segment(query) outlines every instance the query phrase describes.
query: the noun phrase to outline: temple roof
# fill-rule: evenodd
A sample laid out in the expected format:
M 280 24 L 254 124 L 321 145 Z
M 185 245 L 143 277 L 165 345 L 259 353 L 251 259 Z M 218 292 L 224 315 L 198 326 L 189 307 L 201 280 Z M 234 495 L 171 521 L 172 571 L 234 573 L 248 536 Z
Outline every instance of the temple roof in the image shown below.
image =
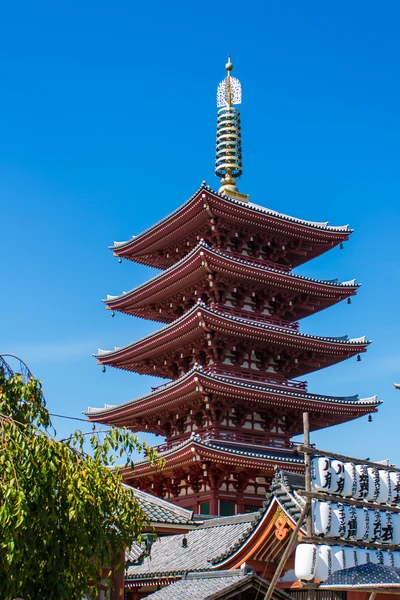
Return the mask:
M 276 349 L 277 353 L 288 347 L 297 351 L 311 352 L 324 359 L 323 367 L 315 362 L 316 366 L 296 364 L 296 377 L 320 368 L 334 364 L 366 350 L 369 343 L 365 337 L 350 339 L 343 337 L 326 337 L 309 335 L 286 328 L 225 314 L 200 302 L 181 317 L 159 330 L 123 347 L 117 347 L 113 350 L 99 350 L 95 356 L 100 364 L 109 365 L 139 373 L 158 375 L 162 377 L 168 376 L 164 370 L 151 362 L 169 352 L 181 351 L 185 345 L 194 345 L 197 340 L 205 340 L 208 333 L 217 334 L 236 343 L 242 340 L 251 341 L 253 345 L 266 346 Z
M 204 184 L 185 203 L 167 216 L 140 234 L 125 242 L 115 242 L 111 248 L 116 255 L 151 266 L 166 268 L 181 258 L 173 253 L 169 256 L 162 256 L 162 251 L 175 245 L 179 242 L 202 231 L 211 219 L 228 222 L 233 225 L 250 228 L 255 233 L 269 231 L 290 240 L 302 239 L 315 245 L 306 256 L 297 256 L 294 260 L 292 266 L 301 264 L 348 239 L 351 230 L 346 226 L 329 226 L 327 222 L 313 222 L 295 218 L 249 202 L 245 202 L 219 194 Z
M 372 593 L 376 590 L 400 588 L 400 569 L 378 564 L 368 563 L 345 569 L 339 570 L 330 575 L 326 581 L 321 585 L 321 589 L 328 590 L 330 589 L 335 590 L 339 589 L 358 590 L 362 589 L 364 592 L 368 587 Z
M 132 559 L 127 569 L 127 580 L 146 580 L 169 577 L 178 577 L 189 571 L 199 572 L 223 568 L 227 562 L 232 561 L 245 547 L 249 547 L 257 535 L 262 532 L 265 523 L 274 509 L 274 503 L 278 503 L 290 520 L 296 524 L 305 501 L 296 494 L 296 490 L 304 488 L 304 477 L 284 471 L 278 471 L 275 476 L 271 492 L 267 496 L 262 508 L 253 513 L 235 515 L 227 517 L 212 517 L 201 523 L 196 528 L 185 533 L 160 538 L 153 543 L 151 550 L 151 558 L 146 556 L 143 548 L 136 543 L 132 549 Z M 187 541 L 187 546 L 181 544 L 184 537 Z
M 261 515 L 257 512 L 245 516 L 239 515 L 233 517 L 219 518 L 217 524 L 213 523 L 213 519 L 184 534 L 179 534 L 160 538 L 153 543 L 151 550 L 151 557 L 142 557 L 127 568 L 127 578 L 144 578 L 165 576 L 182 575 L 188 571 L 208 571 L 216 561 L 217 562 L 221 553 L 228 551 L 233 552 L 241 541 L 247 538 L 260 521 Z M 184 536 L 187 540 L 187 548 L 181 544 Z
M 256 599 L 261 593 L 261 599 L 266 594 L 270 582 L 244 568 L 231 571 L 220 571 L 216 572 L 210 571 L 198 573 L 189 573 L 179 580 L 146 597 L 152 600 L 224 600 L 229 598 L 240 597 L 236 595 L 246 593 L 246 595 L 241 597 Z M 285 600 L 293 598 L 278 588 L 277 587 L 272 596 L 273 600 Z M 250 597 L 251 590 L 253 593 Z
M 247 444 L 203 439 L 199 434 L 193 434 L 190 438 L 162 452 L 158 452 L 159 458 L 166 460 L 163 469 L 164 474 L 173 469 L 187 465 L 193 465 L 194 461 L 209 460 L 222 465 L 239 465 L 243 468 L 261 469 L 265 472 L 272 471 L 277 463 L 293 471 L 302 472 L 304 468 L 303 457 L 295 454 L 291 449 L 287 450 L 280 448 L 276 449 Z M 123 468 L 124 481 L 136 481 L 141 477 L 157 473 L 157 467 L 152 467 L 147 458 L 134 462 L 134 472 L 129 468 Z
M 140 490 L 136 488 L 133 488 L 134 495 L 140 506 L 140 507 L 148 519 L 151 525 L 158 525 L 162 524 L 169 525 L 193 525 L 193 511 L 182 508 L 164 500 Z M 125 487 L 132 489 L 129 485 Z
M 346 420 L 373 412 L 381 402 L 377 400 L 377 396 L 361 399 L 356 396 L 341 397 L 312 394 L 295 387 L 296 382 L 292 382 L 292 387 L 273 387 L 267 384 L 236 379 L 216 374 L 206 373 L 201 366 L 196 365 L 191 371 L 179 378 L 155 389 L 149 394 L 118 405 L 106 405 L 102 408 L 95 408 L 89 407 L 85 414 L 89 415 L 89 420 L 111 424 L 129 426 L 132 422 L 133 417 L 144 417 L 169 410 L 174 411 L 176 406 L 186 402 L 190 403 L 203 394 L 215 394 L 219 396 L 226 396 L 232 399 L 245 400 L 250 404 L 258 404 L 262 406 L 280 406 L 281 409 L 288 408 L 300 410 L 333 411 L 338 415 L 345 415 Z M 310 426 L 313 431 L 316 427 L 311 414 Z
M 124 292 L 118 296 L 109 296 L 103 301 L 111 309 L 137 316 L 163 322 L 168 322 L 174 319 L 173 313 L 169 314 L 166 310 L 158 311 L 159 303 L 176 295 L 182 294 L 184 290 L 209 276 L 210 272 L 216 273 L 223 279 L 245 283 L 250 286 L 259 288 L 272 287 L 277 290 L 285 291 L 289 290 L 296 294 L 307 294 L 323 301 L 312 310 L 304 310 L 297 318 L 305 317 L 312 312 L 316 312 L 345 298 L 355 294 L 358 287 L 354 280 L 340 283 L 336 280 L 322 281 L 290 273 L 286 273 L 281 270 L 261 265 L 259 261 L 254 261 L 249 256 L 247 261 L 229 253 L 214 249 L 201 240 L 196 247 L 177 263 L 148 281 L 128 292 Z
M 215 594 L 224 590 L 231 591 L 237 589 L 238 584 L 242 584 L 244 580 L 252 580 L 253 576 L 250 574 L 245 574 L 243 569 L 236 571 L 230 571 L 223 573 L 207 572 L 203 574 L 193 573 L 189 573 L 186 577 L 146 597 L 155 600 L 210 600 L 215 597 Z
M 301 511 L 304 505 L 304 498 L 298 495 L 296 491 L 305 489 L 305 476 L 301 473 L 295 473 L 279 469 L 276 473 L 271 485 L 270 490 L 271 490 L 267 498 L 270 502 L 274 498 L 276 498 L 289 517 L 296 523 L 300 517 Z

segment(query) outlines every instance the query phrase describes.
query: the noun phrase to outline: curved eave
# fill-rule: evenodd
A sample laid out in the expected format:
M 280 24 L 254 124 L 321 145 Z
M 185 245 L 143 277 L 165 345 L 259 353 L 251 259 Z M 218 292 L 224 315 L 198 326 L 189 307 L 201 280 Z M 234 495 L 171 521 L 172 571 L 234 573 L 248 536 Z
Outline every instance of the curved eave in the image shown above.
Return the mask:
M 237 563 L 241 565 L 252 559 L 262 547 L 266 544 L 266 540 L 273 537 L 275 547 L 279 544 L 275 535 L 276 529 L 276 515 L 284 512 L 291 530 L 295 529 L 297 523 L 277 498 L 272 497 L 262 517 L 257 524 L 247 536 L 243 536 L 242 542 L 235 547 L 233 552 L 226 552 L 225 555 L 218 560 L 213 560 L 213 567 L 219 570 L 223 568 L 230 570 L 236 568 Z M 281 553 L 290 539 L 289 534 L 281 546 Z M 305 534 L 305 527 L 300 528 L 300 534 Z
M 347 240 L 352 231 L 346 226 L 332 227 L 325 223 L 316 223 L 299 219 L 273 211 L 263 207 L 221 195 L 214 191 L 208 186 L 203 185 L 192 197 L 172 213 L 132 239 L 125 242 L 115 242 L 111 248 L 115 255 L 152 266 L 158 266 L 158 262 L 151 258 L 151 255 L 169 247 L 183 238 L 191 232 L 196 231 L 213 216 L 221 217 L 232 223 L 244 223 L 259 230 L 266 230 L 287 236 L 292 239 L 300 239 L 327 246 L 314 252 L 312 256 L 318 255 L 342 242 Z M 311 255 L 299 263 L 309 260 Z
M 368 399 L 352 400 L 341 397 L 332 397 L 272 388 L 264 384 L 252 384 L 242 381 L 230 381 L 220 376 L 212 375 L 196 369 L 175 381 L 167 384 L 147 395 L 116 406 L 100 409 L 91 409 L 85 412 L 89 421 L 105 423 L 111 425 L 124 425 L 128 427 L 133 418 L 144 418 L 170 410 L 203 397 L 204 393 L 245 401 L 262 407 L 271 406 L 280 406 L 282 410 L 289 409 L 302 411 L 306 410 L 332 414 L 339 418 L 338 422 L 342 422 L 341 416 L 347 421 L 376 411 L 381 402 L 377 400 L 376 396 Z M 311 417 L 311 429 L 314 430 L 313 421 Z
M 338 362 L 358 353 L 365 352 L 369 342 L 364 338 L 344 341 L 340 339 L 315 336 L 300 333 L 284 328 L 226 315 L 205 306 L 201 302 L 181 317 L 172 323 L 132 344 L 110 351 L 101 350 L 95 356 L 100 364 L 113 366 L 134 371 L 133 367 L 135 362 L 157 358 L 166 352 L 175 350 L 204 337 L 208 331 L 213 331 L 228 337 L 233 336 L 237 339 L 249 339 L 280 348 L 292 348 L 305 351 L 317 351 L 323 355 L 337 357 L 334 362 Z
M 212 272 L 237 281 L 244 281 L 253 283 L 262 289 L 271 285 L 283 291 L 289 290 L 298 293 L 308 294 L 325 302 L 315 312 L 351 296 L 355 295 L 359 285 L 352 283 L 338 283 L 318 280 L 297 275 L 285 273 L 279 270 L 252 264 L 250 259 L 239 259 L 223 252 L 210 248 L 206 243 L 202 242 L 185 257 L 173 266 L 141 285 L 130 291 L 117 296 L 110 296 L 103 300 L 108 309 L 146 318 L 145 310 L 151 305 L 155 306 L 206 277 Z M 153 309 L 151 318 L 161 321 L 165 320 Z
M 265 469 L 269 468 L 272 470 L 276 464 L 290 468 L 291 471 L 302 473 L 304 470 L 304 463 L 303 458 L 294 456 L 288 453 L 284 456 L 267 451 L 263 454 L 259 454 L 246 450 L 234 450 L 212 443 L 205 443 L 194 439 L 190 439 L 172 449 L 158 454 L 159 458 L 165 461 L 162 471 L 164 474 L 170 469 L 174 469 L 192 464 L 198 460 L 205 460 L 214 461 L 219 464 L 236 465 L 240 464 L 241 467 Z M 134 472 L 129 468 L 122 469 L 122 473 L 124 480 L 134 479 L 149 473 L 153 474 L 159 471 L 159 467 L 153 467 L 146 458 L 134 463 Z

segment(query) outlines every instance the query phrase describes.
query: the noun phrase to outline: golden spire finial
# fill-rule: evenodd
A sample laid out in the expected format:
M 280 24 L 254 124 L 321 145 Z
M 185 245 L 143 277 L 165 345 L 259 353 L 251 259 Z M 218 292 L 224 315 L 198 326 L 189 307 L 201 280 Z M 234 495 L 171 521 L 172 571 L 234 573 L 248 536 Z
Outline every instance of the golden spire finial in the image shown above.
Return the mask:
M 248 195 L 239 193 L 236 184 L 235 178 L 239 178 L 242 174 L 241 136 L 240 117 L 240 111 L 232 106 L 234 104 L 240 104 L 242 99 L 242 94 L 240 82 L 237 78 L 231 76 L 231 72 L 233 68 L 230 55 L 228 55 L 228 61 L 225 67 L 227 74 L 226 78 L 219 84 L 217 91 L 217 107 L 219 107 L 217 122 L 217 138 L 215 174 L 222 179 L 219 192 L 244 201 L 248 201 Z
M 228 57 L 228 61 L 226 65 L 225 64 L 225 68 L 227 72 L 227 76 L 225 81 L 226 89 L 226 102 L 228 106 L 231 106 L 232 102 L 231 82 L 231 78 L 230 74 L 233 69 L 233 66 L 231 62 L 231 57 L 229 53 Z

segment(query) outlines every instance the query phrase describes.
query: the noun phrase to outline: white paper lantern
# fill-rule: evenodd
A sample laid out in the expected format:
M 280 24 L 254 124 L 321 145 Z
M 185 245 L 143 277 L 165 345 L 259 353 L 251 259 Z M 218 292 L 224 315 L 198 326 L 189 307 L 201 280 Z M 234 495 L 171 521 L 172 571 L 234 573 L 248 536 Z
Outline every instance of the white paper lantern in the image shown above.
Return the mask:
M 374 541 L 379 542 L 381 541 L 382 519 L 382 515 L 381 511 L 370 510 L 369 513 L 370 522 L 369 525 L 369 541 Z
M 389 474 L 387 470 L 379 469 L 378 473 L 379 475 L 379 488 L 375 497 L 375 501 L 379 504 L 384 504 L 388 503 L 389 497 L 390 487 L 391 487 Z
M 326 545 L 318 545 L 317 548 L 317 559 L 315 573 L 315 579 L 323 583 L 329 576 L 332 572 L 332 554 L 331 547 Z
M 336 460 L 331 460 L 331 489 L 333 494 L 337 494 L 342 495 L 345 481 L 345 476 L 344 465 L 342 461 Z
M 345 567 L 346 569 L 351 568 L 355 566 L 357 566 L 357 552 L 355 548 L 345 547 L 344 550 L 344 557 Z
M 295 575 L 299 580 L 310 581 L 315 578 L 315 574 L 317 559 L 317 546 L 313 544 L 299 544 L 296 549 L 295 556 Z
M 332 573 L 336 572 L 336 571 L 344 569 L 345 567 L 344 548 L 340 546 L 333 546 L 331 547 L 332 555 Z
M 312 512 L 313 530 L 316 535 L 325 535 L 329 532 L 331 523 L 331 516 L 332 512 L 331 503 L 318 501 L 319 500 L 312 500 Z
M 356 534 L 357 530 L 357 512 L 355 507 L 350 505 L 344 505 L 343 511 L 344 513 L 344 531 L 341 536 L 346 539 L 355 539 Z
M 388 551 L 384 550 L 386 551 L 383 551 L 383 562 L 384 566 L 394 567 L 394 557 L 392 552 L 387 550 Z
M 320 457 L 311 459 L 311 485 L 312 491 L 319 491 L 332 492 L 332 475 L 331 462 L 328 458 L 324 457 Z
M 379 564 L 383 565 L 383 552 L 380 550 L 372 550 L 370 551 L 371 563 L 375 564 Z
M 365 499 L 370 502 L 375 502 L 375 498 L 378 496 L 379 492 L 380 483 L 379 476 L 379 472 L 377 468 L 373 467 L 367 467 L 368 479 L 368 491 L 366 495 L 365 494 Z
M 364 499 L 368 495 L 369 489 L 369 480 L 367 467 L 364 465 L 356 465 L 356 480 L 355 493 L 354 497 L 357 499 Z
M 381 524 L 380 539 L 381 543 L 393 544 L 393 523 L 392 514 L 386 511 L 380 511 Z
M 395 505 L 400 504 L 400 473 L 395 472 L 391 471 L 390 473 L 389 471 L 390 485 L 391 488 L 390 493 L 390 497 L 389 501 L 390 503 Z
M 356 469 L 354 463 L 346 462 L 348 463 L 344 463 L 344 481 L 343 490 L 341 495 L 345 497 L 351 497 L 356 495 L 357 489 L 357 478 Z
M 394 565 L 396 568 L 400 568 L 400 551 L 396 551 L 392 552 L 392 553 Z
M 391 513 L 392 524 L 393 528 L 393 544 L 396 545 L 400 545 L 400 513 Z
M 358 508 L 357 506 L 356 511 L 356 520 L 357 518 L 356 532 L 353 539 L 358 540 L 365 540 L 369 538 L 369 517 L 368 510 L 363 508 Z
M 357 564 L 360 565 L 366 564 L 369 562 L 368 557 L 368 550 L 364 548 L 357 548 L 356 553 L 357 551 Z

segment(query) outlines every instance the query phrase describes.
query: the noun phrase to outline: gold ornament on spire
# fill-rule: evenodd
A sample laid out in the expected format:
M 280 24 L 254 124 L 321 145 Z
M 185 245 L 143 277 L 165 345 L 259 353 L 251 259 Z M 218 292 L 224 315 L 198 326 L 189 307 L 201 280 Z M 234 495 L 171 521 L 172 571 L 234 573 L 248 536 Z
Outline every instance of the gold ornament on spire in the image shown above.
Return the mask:
M 243 201 L 248 201 L 248 196 L 239 192 L 236 186 L 236 181 L 242 174 L 241 132 L 240 117 L 240 111 L 232 105 L 237 104 L 241 104 L 242 98 L 241 84 L 237 78 L 230 76 L 233 69 L 229 54 L 226 66 L 227 76 L 219 85 L 217 91 L 217 107 L 219 107 L 217 121 L 217 134 L 215 173 L 221 179 L 221 186 L 218 193 L 224 194 Z

